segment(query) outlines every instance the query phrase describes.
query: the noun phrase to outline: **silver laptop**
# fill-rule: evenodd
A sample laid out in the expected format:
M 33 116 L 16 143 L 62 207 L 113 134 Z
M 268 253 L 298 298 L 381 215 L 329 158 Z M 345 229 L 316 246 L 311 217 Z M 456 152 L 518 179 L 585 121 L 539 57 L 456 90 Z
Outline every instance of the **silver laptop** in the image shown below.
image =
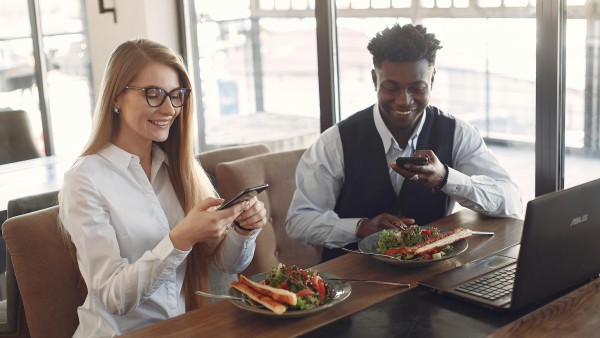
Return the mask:
M 447 294 L 497 310 L 507 309 L 516 310 L 548 300 L 564 291 L 598 277 L 600 270 L 600 179 L 545 195 L 528 202 L 524 222 L 521 243 L 486 257 L 450 270 L 419 282 L 419 284 L 440 293 Z

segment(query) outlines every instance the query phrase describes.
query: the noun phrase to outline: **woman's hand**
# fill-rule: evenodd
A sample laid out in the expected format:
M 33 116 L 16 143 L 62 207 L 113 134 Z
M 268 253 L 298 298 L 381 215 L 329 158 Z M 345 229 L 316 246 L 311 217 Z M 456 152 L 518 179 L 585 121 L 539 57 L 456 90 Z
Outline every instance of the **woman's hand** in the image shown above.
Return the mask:
M 264 207 L 264 203 L 258 200 L 256 196 L 255 196 L 246 202 L 249 203 L 249 207 L 238 216 L 235 220 L 240 226 L 234 226 L 235 231 L 243 235 L 247 235 L 250 231 L 261 228 L 266 224 L 266 210 Z
M 244 212 L 251 208 L 257 202 L 251 200 L 234 205 L 226 209 L 216 211 L 208 209 L 219 206 L 225 200 L 211 197 L 200 202 L 188 213 L 184 219 L 171 230 L 170 237 L 174 247 L 180 250 L 188 250 L 195 244 L 201 242 L 208 242 L 220 239 L 223 235 L 228 225 L 230 224 Z M 266 213 L 264 212 L 262 219 Z

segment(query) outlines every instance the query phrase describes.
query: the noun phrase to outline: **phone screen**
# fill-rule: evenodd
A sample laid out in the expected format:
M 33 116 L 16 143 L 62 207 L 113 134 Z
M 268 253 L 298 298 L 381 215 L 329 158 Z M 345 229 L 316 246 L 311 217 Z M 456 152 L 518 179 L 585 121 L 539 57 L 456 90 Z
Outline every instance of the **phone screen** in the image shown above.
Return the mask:
M 257 195 L 264 190 L 268 188 L 269 185 L 266 183 L 253 187 L 245 189 L 232 199 L 224 203 L 216 209 L 219 210 L 225 209 L 234 205 L 241 202 L 246 201 Z

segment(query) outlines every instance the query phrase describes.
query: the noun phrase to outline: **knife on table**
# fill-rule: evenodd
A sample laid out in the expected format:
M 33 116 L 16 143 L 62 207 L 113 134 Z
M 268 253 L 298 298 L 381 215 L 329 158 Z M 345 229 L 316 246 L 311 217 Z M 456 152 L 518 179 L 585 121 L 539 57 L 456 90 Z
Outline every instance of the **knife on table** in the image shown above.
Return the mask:
M 475 235 L 494 235 L 494 232 L 490 231 L 480 231 L 472 230 L 472 234 Z

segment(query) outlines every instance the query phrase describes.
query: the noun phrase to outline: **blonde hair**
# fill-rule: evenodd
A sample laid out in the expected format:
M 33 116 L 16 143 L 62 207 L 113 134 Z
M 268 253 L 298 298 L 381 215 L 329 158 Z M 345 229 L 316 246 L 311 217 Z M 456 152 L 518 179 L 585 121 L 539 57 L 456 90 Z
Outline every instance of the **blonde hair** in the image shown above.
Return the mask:
M 182 87 L 191 88 L 190 77 L 180 56 L 164 45 L 145 39 L 136 39 L 122 43 L 112 52 L 106 67 L 99 97 L 94 114 L 94 126 L 89 140 L 81 156 L 94 154 L 106 146 L 117 133 L 119 126 L 119 119 L 112 109 L 116 98 L 144 66 L 152 62 L 164 64 L 176 70 Z M 171 127 L 167 140 L 156 144 L 165 151 L 169 162 L 168 173 L 180 203 L 186 215 L 202 199 L 217 195 L 210 180 L 195 158 L 194 147 L 195 139 L 193 135 L 194 107 L 193 95 L 190 95 Z M 205 298 L 194 296 L 194 290 L 209 290 L 209 280 L 210 253 L 215 246 L 198 243 L 193 248 L 187 259 L 186 273 L 183 285 L 187 311 L 206 304 Z

